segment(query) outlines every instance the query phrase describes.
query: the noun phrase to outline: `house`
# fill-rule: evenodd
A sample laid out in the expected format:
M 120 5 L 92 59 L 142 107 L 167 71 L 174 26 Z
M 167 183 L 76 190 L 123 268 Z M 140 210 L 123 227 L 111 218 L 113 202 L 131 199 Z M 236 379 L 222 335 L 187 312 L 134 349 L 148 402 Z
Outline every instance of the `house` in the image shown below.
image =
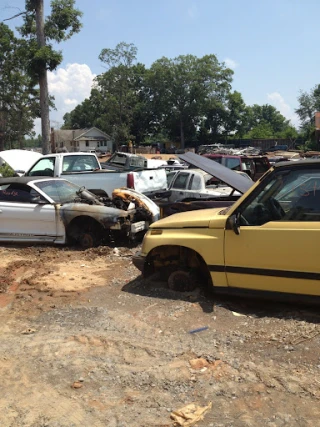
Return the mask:
M 51 127 L 51 134 L 50 138 L 51 144 L 51 148 L 52 152 L 64 150 L 71 152 L 88 151 L 95 150 L 108 151 L 113 152 L 113 142 L 110 136 L 102 131 L 95 127 L 93 127 L 89 129 L 83 129 L 65 130 L 63 129 L 55 130 Z

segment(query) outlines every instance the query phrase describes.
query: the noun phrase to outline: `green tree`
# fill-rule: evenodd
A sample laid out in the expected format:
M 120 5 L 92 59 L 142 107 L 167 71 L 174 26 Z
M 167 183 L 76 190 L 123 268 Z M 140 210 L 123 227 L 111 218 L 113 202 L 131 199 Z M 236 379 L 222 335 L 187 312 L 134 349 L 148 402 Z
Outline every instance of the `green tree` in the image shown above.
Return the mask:
M 288 125 L 281 134 L 281 137 L 286 139 L 290 140 L 289 148 L 294 148 L 295 141 L 296 141 L 299 136 L 299 135 L 296 128 L 292 125 Z
M 108 130 L 114 139 L 117 145 L 132 138 L 130 131 L 133 114 L 133 106 L 135 102 L 134 80 L 134 62 L 136 61 L 137 49 L 134 45 L 121 42 L 113 49 L 106 48 L 101 51 L 99 58 L 108 70 L 96 78 L 96 87 L 99 93 L 93 94 L 100 100 L 100 105 L 103 104 L 102 115 L 97 121 L 101 128 L 105 128 L 104 123 L 108 123 Z
M 22 148 L 23 142 L 23 136 L 32 132 L 34 118 L 39 116 L 39 96 L 38 91 L 35 87 L 36 81 L 29 76 L 27 72 L 26 49 L 26 42 L 15 37 L 13 33 L 5 23 L 0 23 L 0 151 L 4 149 L 5 142 L 17 140 Z
M 20 33 L 28 42 L 28 70 L 30 75 L 38 79 L 40 90 L 41 123 L 42 131 L 42 152 L 45 154 L 49 152 L 50 125 L 49 118 L 50 99 L 48 91 L 47 70 L 54 71 L 62 61 L 62 53 L 53 49 L 52 43 L 55 42 L 59 43 L 68 39 L 74 34 L 80 31 L 81 27 L 80 18 L 82 14 L 79 10 L 74 8 L 75 0 L 51 0 L 51 14 L 44 20 L 44 0 L 26 0 L 26 9 L 23 14 L 24 18 L 24 23 L 19 29 Z
M 247 135 L 250 139 L 254 137 L 251 135 L 260 134 L 259 138 L 268 138 L 281 137 L 281 133 L 290 125 L 290 121 L 285 118 L 274 106 L 267 104 L 261 106 L 256 104 L 248 107 L 248 117 Z
M 242 138 L 246 131 L 248 124 L 248 109 L 242 97 L 241 93 L 235 91 L 232 93 L 227 94 L 225 108 L 221 115 L 223 119 L 223 123 L 224 133 L 228 136 L 232 133 L 237 139 L 238 137 Z
M 295 111 L 299 118 L 301 128 L 306 127 L 314 124 L 315 112 L 320 111 L 320 85 L 316 85 L 308 92 L 301 91 L 298 97 L 299 107 Z
M 295 111 L 299 117 L 300 123 L 300 131 L 303 138 L 306 143 L 306 148 L 311 149 L 318 149 L 318 141 L 316 141 L 318 132 L 315 128 L 315 113 L 320 111 L 320 85 L 315 85 L 309 92 L 301 91 L 298 97 L 299 107 Z
M 215 55 L 207 55 L 201 58 L 198 58 L 192 55 L 186 55 L 171 59 L 163 57 L 152 64 L 150 71 L 149 85 L 150 89 L 150 98 L 152 102 L 153 109 L 157 117 L 158 126 L 164 126 L 169 129 L 172 136 L 177 136 L 180 140 L 181 146 L 183 149 L 185 145 L 186 133 L 190 138 L 194 135 L 198 126 L 203 122 L 203 118 L 207 113 L 208 108 L 214 99 L 220 99 L 224 100 L 229 91 L 233 72 L 222 64 L 219 63 Z
M 247 138 L 254 139 L 265 139 L 274 138 L 275 136 L 272 126 L 270 123 L 262 122 L 252 128 L 246 136 Z
M 82 103 L 76 106 L 75 109 L 68 113 L 63 116 L 64 122 L 62 129 L 74 129 L 89 128 L 95 126 L 95 120 L 96 116 L 95 112 L 93 108 L 93 104 L 90 99 L 85 99 Z

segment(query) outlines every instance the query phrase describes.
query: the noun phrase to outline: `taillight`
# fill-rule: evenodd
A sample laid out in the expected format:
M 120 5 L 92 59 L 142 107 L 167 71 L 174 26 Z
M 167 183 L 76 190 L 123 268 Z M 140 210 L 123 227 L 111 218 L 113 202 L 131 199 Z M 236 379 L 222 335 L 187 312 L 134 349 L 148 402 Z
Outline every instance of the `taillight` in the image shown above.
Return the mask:
M 127 176 L 127 188 L 135 189 L 134 188 L 134 174 L 132 173 L 128 173 Z

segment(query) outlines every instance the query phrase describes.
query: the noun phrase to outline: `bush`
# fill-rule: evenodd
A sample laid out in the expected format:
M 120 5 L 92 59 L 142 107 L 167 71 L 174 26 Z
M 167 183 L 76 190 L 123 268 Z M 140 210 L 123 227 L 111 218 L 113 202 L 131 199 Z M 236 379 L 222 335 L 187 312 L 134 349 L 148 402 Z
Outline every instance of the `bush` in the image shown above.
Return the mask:
M 11 177 L 16 176 L 16 173 L 14 171 L 8 164 L 4 163 L 4 164 L 0 166 L 0 176 L 5 177 Z

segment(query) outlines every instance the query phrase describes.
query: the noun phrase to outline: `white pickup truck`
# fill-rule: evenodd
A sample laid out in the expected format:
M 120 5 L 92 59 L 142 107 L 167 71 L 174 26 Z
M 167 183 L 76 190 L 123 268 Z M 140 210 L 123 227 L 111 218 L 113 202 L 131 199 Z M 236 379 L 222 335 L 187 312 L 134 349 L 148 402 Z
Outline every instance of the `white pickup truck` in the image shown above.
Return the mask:
M 215 198 L 217 199 L 232 196 L 236 199 L 242 195 L 242 193 L 225 184 L 224 184 L 212 175 L 200 169 L 187 169 L 183 170 L 170 171 L 167 176 L 168 186 L 171 195 L 167 198 L 169 202 L 183 201 L 187 200 L 206 199 L 206 200 Z M 233 173 L 241 175 L 248 181 L 248 187 L 253 184 L 252 179 L 244 172 L 237 171 Z
M 84 186 L 92 192 L 98 195 L 111 197 L 113 190 L 117 188 L 126 187 L 137 191 L 151 197 L 167 190 L 167 184 L 166 171 L 163 169 L 150 169 L 135 171 L 115 171 L 103 170 L 95 154 L 93 153 L 59 153 L 46 155 L 37 160 L 25 174 L 25 176 L 42 176 L 61 177 L 80 186 Z

